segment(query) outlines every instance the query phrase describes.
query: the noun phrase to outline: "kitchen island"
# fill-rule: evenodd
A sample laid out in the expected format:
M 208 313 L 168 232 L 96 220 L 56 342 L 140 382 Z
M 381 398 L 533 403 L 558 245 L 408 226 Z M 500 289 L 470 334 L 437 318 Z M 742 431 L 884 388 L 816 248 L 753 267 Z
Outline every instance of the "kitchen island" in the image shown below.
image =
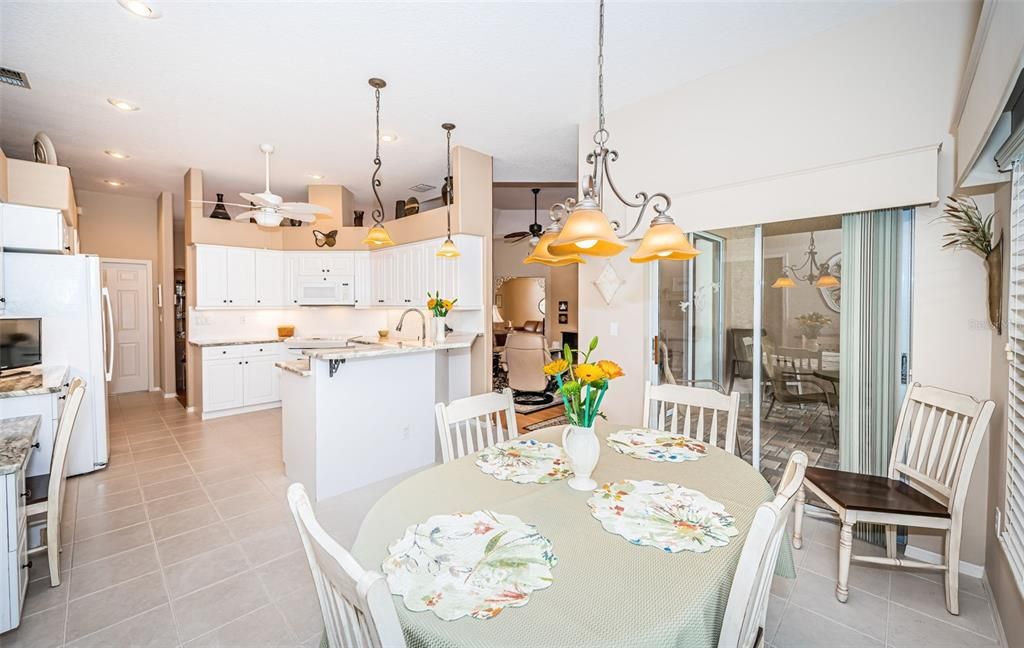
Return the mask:
M 275 364 L 281 370 L 282 436 L 285 471 L 289 479 L 303 483 L 315 502 L 437 462 L 441 456 L 435 428 L 434 403 L 470 396 L 471 348 L 478 334 L 452 334 L 444 343 L 359 338 L 342 347 L 304 350 L 307 360 L 292 360 Z

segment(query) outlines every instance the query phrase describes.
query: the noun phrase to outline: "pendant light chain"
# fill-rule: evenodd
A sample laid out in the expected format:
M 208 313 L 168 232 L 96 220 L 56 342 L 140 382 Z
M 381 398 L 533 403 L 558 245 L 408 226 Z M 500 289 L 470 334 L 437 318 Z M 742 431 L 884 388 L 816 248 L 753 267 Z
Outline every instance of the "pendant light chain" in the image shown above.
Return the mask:
M 447 151 L 447 171 L 446 178 L 448 198 L 446 202 L 447 222 L 447 230 L 448 240 L 451 240 L 451 218 L 450 209 L 453 198 L 453 183 L 451 161 L 451 146 L 452 130 L 446 127 Z
M 373 220 L 376 225 L 380 225 L 384 219 L 384 214 L 382 202 L 377 189 L 381 186 L 381 181 L 377 176 L 380 171 L 382 164 L 380 156 L 380 121 L 381 85 L 375 85 L 371 79 L 371 84 L 375 89 L 376 134 L 375 151 L 375 157 L 373 161 L 376 168 L 373 174 L 371 183 L 373 191 L 378 207 L 372 211 L 372 216 Z
M 598 129 L 594 136 L 595 144 L 602 145 L 607 142 L 609 135 L 605 127 L 604 90 L 604 56 L 603 52 L 604 48 L 605 26 L 605 4 L 604 0 L 600 0 L 599 7 L 598 72 L 598 93 L 599 125 Z

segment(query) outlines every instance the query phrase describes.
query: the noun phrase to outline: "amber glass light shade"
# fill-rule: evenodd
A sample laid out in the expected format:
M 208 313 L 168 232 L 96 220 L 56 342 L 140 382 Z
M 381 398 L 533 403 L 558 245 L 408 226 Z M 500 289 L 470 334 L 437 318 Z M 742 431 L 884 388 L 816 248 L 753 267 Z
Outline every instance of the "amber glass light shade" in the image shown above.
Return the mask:
M 635 254 L 629 258 L 632 263 L 643 263 L 661 260 L 678 260 L 683 261 L 693 259 L 701 252 L 693 247 L 685 233 L 672 221 L 651 225 L 645 234 Z
M 570 254 L 563 256 L 557 256 L 552 254 L 549 247 L 551 242 L 555 240 L 557 236 L 557 232 L 550 231 L 543 234 L 532 251 L 523 261 L 524 264 L 539 263 L 544 265 L 556 267 L 569 265 L 575 263 L 585 263 L 585 260 L 580 256 L 576 254 Z
M 778 277 L 775 281 L 771 286 L 773 288 L 792 288 L 796 286 L 795 281 L 786 274 L 781 275 L 783 276 Z
M 833 275 L 825 273 L 820 276 L 816 281 L 814 285 L 820 288 L 838 287 L 840 284 L 839 279 Z
M 617 236 L 602 211 L 595 207 L 577 207 L 569 216 L 562 230 L 548 247 L 549 252 L 556 256 L 578 255 L 603 256 L 615 256 L 627 247 Z
M 436 253 L 436 256 L 441 257 L 452 258 L 460 256 L 460 253 L 451 238 L 447 238 Z
M 379 224 L 375 224 L 370 229 L 366 237 L 362 242 L 364 244 L 376 247 L 381 247 L 393 245 L 395 244 L 383 226 Z

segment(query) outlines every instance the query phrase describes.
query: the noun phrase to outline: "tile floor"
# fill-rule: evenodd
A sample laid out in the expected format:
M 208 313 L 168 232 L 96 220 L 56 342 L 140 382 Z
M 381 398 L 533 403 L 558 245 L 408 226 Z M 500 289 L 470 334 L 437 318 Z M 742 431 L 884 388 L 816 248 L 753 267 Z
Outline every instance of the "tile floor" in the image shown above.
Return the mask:
M 21 627 L 0 637 L 0 647 L 101 646 L 239 646 L 297 647 L 318 645 L 322 623 L 301 545 L 285 503 L 280 440 L 280 409 L 204 422 L 184 411 L 176 400 L 139 394 L 111 398 L 111 462 L 107 470 L 68 480 L 60 588 L 50 588 L 44 560 L 36 559 Z M 804 549 L 795 553 L 799 576 L 795 580 L 777 579 L 773 586 L 766 631 L 769 644 L 778 648 L 809 646 L 847 647 L 998 646 L 992 612 L 983 583 L 975 579 L 962 578 L 961 615 L 953 618 L 944 611 L 942 586 L 937 578 L 859 566 L 852 568 L 850 602 L 839 605 L 833 595 L 838 528 L 826 522 L 808 519 Z M 344 545 L 350 547 L 363 516 L 376 499 L 398 481 L 398 477 L 317 505 L 320 522 Z

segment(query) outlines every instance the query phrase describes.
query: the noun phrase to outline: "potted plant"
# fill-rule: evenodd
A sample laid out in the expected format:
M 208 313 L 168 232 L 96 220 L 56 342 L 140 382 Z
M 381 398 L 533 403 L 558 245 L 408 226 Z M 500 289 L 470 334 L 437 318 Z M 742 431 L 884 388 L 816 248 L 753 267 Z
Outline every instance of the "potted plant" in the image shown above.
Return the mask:
M 458 299 L 442 299 L 437 291 L 432 295 L 428 292 L 427 308 L 433 315 L 436 328 L 434 335 L 436 344 L 445 342 L 446 328 L 445 317 L 453 308 Z
M 577 349 L 574 363 L 573 351 L 565 344 L 562 358 L 545 365 L 544 373 L 555 378 L 565 409 L 566 417 L 571 423 L 564 429 L 562 443 L 575 475 L 568 482 L 570 487 L 577 490 L 594 490 L 598 484 L 590 477 L 598 461 L 600 450 L 600 444 L 594 432 L 596 418 L 603 417 L 600 406 L 611 380 L 625 375 L 619 365 L 611 360 L 590 361 L 590 357 L 597 347 L 599 338 L 594 337 L 585 353 Z

